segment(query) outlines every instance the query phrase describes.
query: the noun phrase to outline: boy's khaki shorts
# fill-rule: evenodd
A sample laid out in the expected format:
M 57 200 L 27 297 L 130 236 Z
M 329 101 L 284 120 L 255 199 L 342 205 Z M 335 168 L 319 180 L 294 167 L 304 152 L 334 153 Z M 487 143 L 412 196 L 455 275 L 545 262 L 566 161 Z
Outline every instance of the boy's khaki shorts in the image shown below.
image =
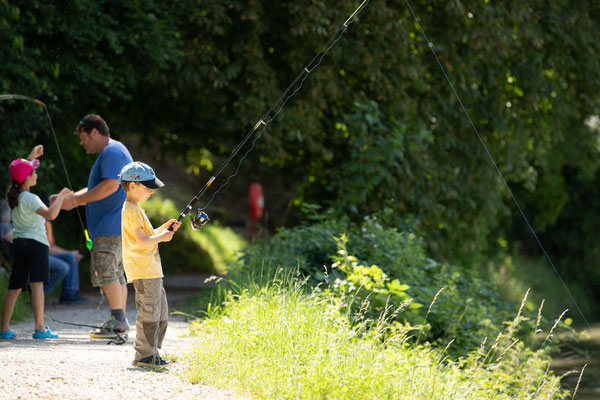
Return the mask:
M 126 284 L 124 273 L 122 258 L 122 241 L 121 236 L 99 236 L 94 239 L 93 244 L 90 269 L 92 286 L 97 287 L 115 283 Z

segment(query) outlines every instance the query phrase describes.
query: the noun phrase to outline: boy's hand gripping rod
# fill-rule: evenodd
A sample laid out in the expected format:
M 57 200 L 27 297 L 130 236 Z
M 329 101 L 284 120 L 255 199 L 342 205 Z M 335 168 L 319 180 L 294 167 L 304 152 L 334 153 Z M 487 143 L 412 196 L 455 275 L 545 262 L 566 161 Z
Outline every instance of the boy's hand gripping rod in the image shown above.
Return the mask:
M 228 157 L 212 176 L 192 199 L 184 210 L 182 211 L 177 219 L 180 222 L 192 209 L 195 204 L 219 175 L 228 163 L 232 160 L 242 147 L 254 134 L 262 126 L 261 133 L 268 123 L 272 121 L 282 109 L 290 98 L 301 88 L 304 81 L 313 70 L 317 68 L 326 54 L 335 44 L 341 37 L 357 14 L 368 4 L 369 0 L 364 0 L 329 40 L 320 52 L 316 54 L 312 60 L 306 65 L 272 105 L 269 108 Z M 205 223 L 209 221 L 207 214 L 202 211 L 204 209 L 198 209 L 195 216 L 191 217 L 192 221 L 192 227 L 199 230 Z M 302 77 L 299 87 L 295 89 L 293 93 L 287 97 L 277 112 L 269 119 L 267 119 L 271 113 L 290 91 Z M 228 183 L 226 182 L 217 192 Z M 173 229 L 170 226 L 169 230 Z

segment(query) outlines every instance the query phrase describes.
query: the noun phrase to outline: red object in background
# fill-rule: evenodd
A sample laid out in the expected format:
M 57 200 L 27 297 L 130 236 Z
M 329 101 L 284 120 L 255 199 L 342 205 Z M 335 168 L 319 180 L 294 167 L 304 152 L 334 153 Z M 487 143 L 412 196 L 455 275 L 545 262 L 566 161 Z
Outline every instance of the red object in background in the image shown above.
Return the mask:
M 254 241 L 255 231 L 255 222 L 262 217 L 264 206 L 264 198 L 262 186 L 258 183 L 252 183 L 249 187 L 249 195 L 250 217 L 251 220 L 250 225 L 250 232 L 251 240 Z

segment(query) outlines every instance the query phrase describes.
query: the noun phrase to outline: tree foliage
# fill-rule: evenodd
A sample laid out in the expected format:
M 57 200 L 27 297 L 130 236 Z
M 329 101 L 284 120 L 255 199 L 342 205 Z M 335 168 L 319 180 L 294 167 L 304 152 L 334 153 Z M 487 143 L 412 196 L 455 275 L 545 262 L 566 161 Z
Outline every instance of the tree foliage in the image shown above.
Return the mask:
M 296 2 L 220 0 L 194 0 L 129 2 L 78 0 L 49 2 L 0 0 L 0 60 L 0 92 L 31 95 L 47 102 L 75 181 L 83 183 L 92 158 L 83 155 L 71 133 L 80 116 L 93 111 L 105 116 L 114 135 L 136 135 L 157 149 L 157 158 L 178 157 L 203 176 L 222 161 L 280 93 L 358 5 L 342 1 L 305 0 Z M 516 209 L 438 66 L 403 0 L 371 1 L 281 114 L 270 125 L 243 167 L 242 174 L 284 179 L 298 203 L 318 203 L 355 218 L 387 208 L 393 210 L 391 223 L 399 227 L 408 224 L 422 234 L 435 256 L 475 262 L 474 254 L 494 249 L 497 237 L 505 235 Z M 412 6 L 488 149 L 539 230 L 554 224 L 578 190 L 592 184 L 597 165 L 597 133 L 583 122 L 598 113 L 599 65 L 597 37 L 600 6 L 594 1 L 528 0 L 518 4 L 484 1 L 413 0 Z M 13 157 L 24 153 L 35 141 L 44 140 L 52 147 L 43 113 L 36 106 L 3 101 L 0 105 L 4 151 L 1 156 L 1 173 Z M 50 150 L 49 178 L 60 181 L 55 150 Z M 579 176 L 577 187 L 567 183 L 566 168 Z

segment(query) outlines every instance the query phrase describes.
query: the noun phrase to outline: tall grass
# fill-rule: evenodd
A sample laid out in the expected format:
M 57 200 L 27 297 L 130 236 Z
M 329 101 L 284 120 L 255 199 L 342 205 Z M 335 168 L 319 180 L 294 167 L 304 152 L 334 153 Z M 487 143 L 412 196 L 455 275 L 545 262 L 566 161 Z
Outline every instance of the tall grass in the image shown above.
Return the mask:
M 496 338 L 491 346 L 483 344 L 456 361 L 449 360 L 443 351 L 415 341 L 417 328 L 384 319 L 354 324 L 349 322 L 362 319 L 340 313 L 351 299 L 329 296 L 326 291 L 306 291 L 304 285 L 288 276 L 276 278 L 267 284 L 245 285 L 244 289 L 226 293 L 222 307 L 210 309 L 207 317 L 193 323 L 193 333 L 198 336 L 198 342 L 187 361 L 187 377 L 192 381 L 254 394 L 258 398 L 345 399 L 516 399 L 562 399 L 567 395 L 559 386 L 559 379 L 548 372 L 549 358 L 545 349 L 533 350 L 512 338 L 511 332 L 520 321 L 520 317 Z

